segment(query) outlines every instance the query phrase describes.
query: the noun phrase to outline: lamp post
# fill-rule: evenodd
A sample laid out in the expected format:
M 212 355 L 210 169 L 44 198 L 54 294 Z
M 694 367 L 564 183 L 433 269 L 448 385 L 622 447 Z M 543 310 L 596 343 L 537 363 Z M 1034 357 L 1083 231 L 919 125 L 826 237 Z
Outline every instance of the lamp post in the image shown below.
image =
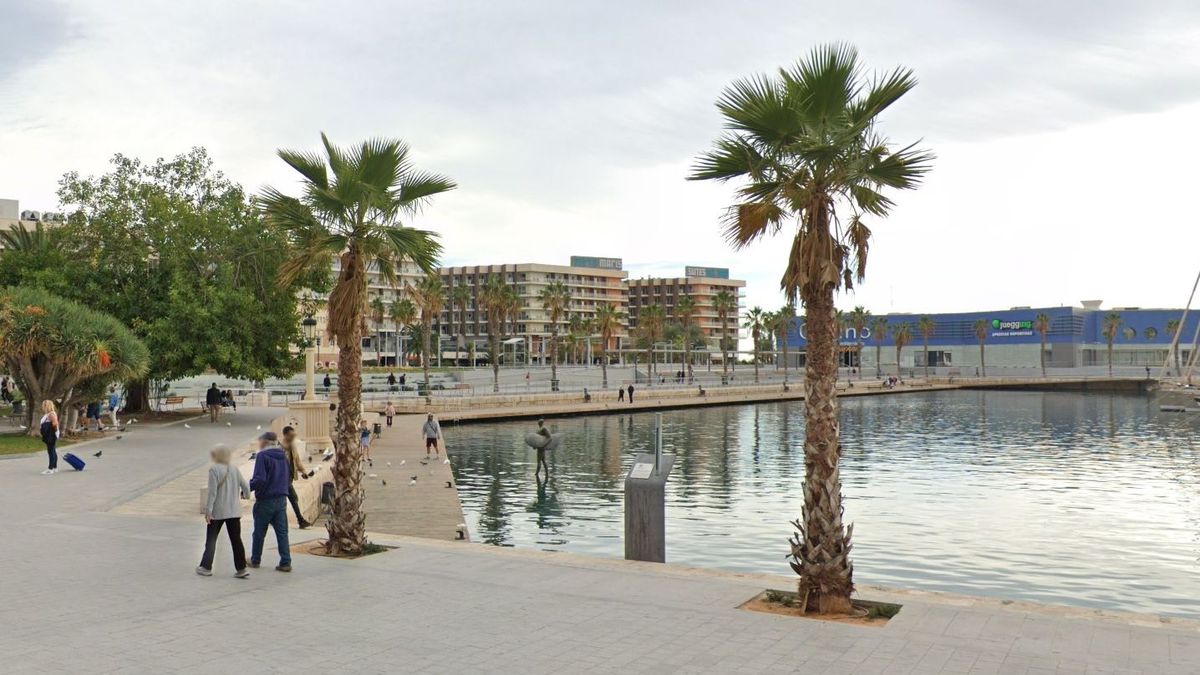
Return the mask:
M 316 330 L 317 322 L 311 313 L 307 313 L 301 322 L 302 330 L 305 340 L 305 400 L 315 400 L 315 371 L 316 359 L 314 349 L 314 345 L 316 341 Z
M 302 331 L 305 360 L 305 387 L 303 400 L 289 402 L 288 407 L 297 423 L 299 436 L 303 444 L 302 450 L 313 453 L 332 447 L 332 441 L 329 436 L 329 425 L 330 419 L 329 402 L 325 400 L 318 400 L 315 389 L 316 347 L 319 343 L 315 313 L 316 301 L 309 295 L 302 302 L 303 317 L 300 323 Z

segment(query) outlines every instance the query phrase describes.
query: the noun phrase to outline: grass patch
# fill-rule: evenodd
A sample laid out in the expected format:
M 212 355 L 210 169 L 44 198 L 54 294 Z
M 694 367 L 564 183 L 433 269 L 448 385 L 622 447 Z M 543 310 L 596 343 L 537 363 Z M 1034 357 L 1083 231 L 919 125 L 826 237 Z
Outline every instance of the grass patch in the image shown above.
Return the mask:
M 39 438 L 31 437 L 21 433 L 0 434 L 0 455 L 6 455 L 23 454 L 35 452 L 44 451 L 45 447 Z M 65 446 L 70 444 L 70 441 L 66 439 L 60 439 L 59 446 Z
M 867 607 L 868 612 L 867 615 L 868 619 L 889 619 L 894 617 L 900 612 L 901 606 L 896 604 L 886 603 L 873 603 Z

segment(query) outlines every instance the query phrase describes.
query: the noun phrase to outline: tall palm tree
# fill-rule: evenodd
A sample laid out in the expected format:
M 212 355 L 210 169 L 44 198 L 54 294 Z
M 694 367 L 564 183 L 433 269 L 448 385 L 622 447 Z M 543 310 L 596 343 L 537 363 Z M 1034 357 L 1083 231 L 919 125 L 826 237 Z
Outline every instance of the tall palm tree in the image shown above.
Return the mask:
M 569 308 L 571 300 L 571 295 L 567 286 L 559 280 L 551 283 L 540 291 L 539 297 L 545 310 L 549 316 L 551 334 L 550 351 L 552 371 L 551 377 L 556 389 L 558 380 L 557 371 L 558 347 L 559 328 L 564 314 Z
M 406 297 L 392 304 L 392 319 L 397 324 L 398 350 L 398 362 L 402 353 L 405 363 L 407 363 L 407 354 L 408 350 L 398 343 L 402 341 L 402 332 L 404 328 L 411 325 L 416 320 L 417 314 L 417 307 L 410 298 Z
M 499 354 L 501 335 L 503 330 L 505 309 L 508 303 L 507 293 L 508 285 L 498 276 L 492 273 L 486 280 L 479 292 L 478 304 L 486 312 L 490 355 L 489 359 L 493 370 L 494 381 L 493 392 L 498 393 Z
M 736 319 L 737 305 L 737 298 L 727 290 L 724 289 L 715 294 L 712 302 L 713 308 L 717 314 L 721 332 L 720 343 L 722 358 L 722 365 L 723 381 L 727 383 L 728 375 L 728 365 L 729 347 L 728 326 L 731 315 Z
M 645 341 L 647 353 L 647 379 L 649 384 L 653 386 L 654 356 L 654 345 L 662 337 L 665 327 L 665 311 L 661 305 L 653 304 L 640 309 L 638 320 L 638 327 Z
M 692 337 L 691 331 L 697 309 L 694 299 L 688 295 L 684 295 L 675 302 L 674 312 L 683 332 L 684 369 L 687 374 L 689 384 L 692 383 L 691 354 Z
M 337 452 L 333 470 L 335 488 L 328 530 L 327 550 L 332 554 L 360 555 L 366 543 L 358 426 L 361 419 L 362 312 L 367 296 L 367 267 L 373 264 L 385 281 L 395 284 L 397 265 L 405 258 L 427 273 L 435 269 L 442 249 L 434 233 L 403 226 L 403 219 L 413 214 L 433 196 L 456 187 L 450 179 L 415 169 L 410 162 L 408 145 L 396 140 L 372 139 L 350 148 L 337 148 L 322 134 L 324 154 L 280 149 L 278 156 L 303 177 L 302 196 L 293 197 L 267 187 L 258 202 L 267 219 L 290 232 L 294 248 L 288 261 L 279 269 L 280 282 L 287 287 L 308 270 L 327 270 L 331 256 L 340 256 L 340 272 L 329 297 L 327 331 L 339 344 L 338 367 L 339 389 L 334 441 Z
M 600 335 L 601 342 L 602 388 L 607 389 L 608 385 L 608 378 L 607 371 L 608 361 L 607 350 L 615 334 L 619 332 L 626 316 L 610 303 L 606 303 L 597 307 L 595 320 L 596 328 Z
M 985 378 L 986 374 L 985 351 L 985 345 L 991 325 L 986 319 L 977 319 L 972 326 L 976 337 L 979 343 L 980 353 L 980 376 Z
M 451 302 L 458 312 L 458 341 L 456 351 L 456 357 L 459 349 L 467 353 L 466 344 L 466 319 L 467 311 L 472 299 L 470 286 L 463 284 L 458 284 L 453 287 L 450 296 Z
M 1045 358 L 1047 338 L 1051 325 L 1050 317 L 1044 313 L 1040 313 L 1036 315 L 1034 322 L 1034 330 L 1038 333 L 1040 340 L 1040 349 L 1039 353 L 1040 359 L 1040 366 L 1042 371 L 1043 377 L 1047 376 L 1046 362 Z
M 438 274 L 430 273 L 418 280 L 415 285 L 410 286 L 409 293 L 414 299 L 415 303 L 420 310 L 422 327 L 422 338 L 421 355 L 424 387 L 427 401 L 431 400 L 429 371 L 431 359 L 431 346 L 434 322 L 440 316 L 445 300 L 445 288 Z M 439 333 L 438 349 L 440 352 L 440 331 Z
M 930 336 L 936 331 L 936 324 L 932 318 L 928 316 L 923 316 L 918 319 L 917 328 L 923 339 L 923 347 L 925 363 L 924 369 L 926 379 L 929 378 L 930 358 L 928 345 Z
M 504 291 L 503 313 L 507 320 L 509 326 L 507 334 L 511 336 L 515 336 L 519 333 L 518 324 L 522 307 L 522 300 L 514 286 L 508 284 Z M 516 350 L 514 346 L 514 358 L 513 363 L 516 364 Z
M 858 357 L 858 370 L 859 380 L 863 377 L 862 359 L 863 343 L 862 335 L 869 324 L 871 320 L 871 313 L 861 305 L 855 307 L 846 318 L 847 324 L 855 330 L 855 339 Z
M 1113 353 L 1114 343 L 1122 325 L 1122 318 L 1120 314 L 1114 312 L 1110 312 L 1103 318 L 1102 336 L 1105 338 L 1107 347 L 1108 373 L 1111 378 L 1113 374 Z
M 751 332 L 754 370 L 754 379 L 756 384 L 760 382 L 759 373 L 759 350 L 762 334 L 767 328 L 766 320 L 768 317 L 761 307 L 755 306 L 747 312 L 746 322 L 745 327 Z
M 1182 372 L 1180 362 L 1179 346 L 1178 341 L 1173 339 L 1173 358 L 1177 376 L 1181 376 Z M 1178 332 L 1180 324 L 1180 320 L 1176 319 L 1171 319 L 1166 322 L 1166 327 L 1167 333 L 1174 336 Z
M 907 323 L 903 323 L 893 327 L 893 341 L 896 348 L 897 372 L 897 377 L 901 377 L 901 362 L 902 351 L 904 347 L 911 343 L 912 335 L 911 325 Z
M 781 69 L 776 77 L 763 75 L 738 81 L 725 90 L 717 105 L 729 130 L 697 163 L 691 179 L 745 180 L 727 217 L 727 237 L 739 248 L 794 222 L 796 228 L 781 286 L 790 300 L 799 296 L 807 310 L 807 344 L 804 513 L 792 546 L 793 566 L 800 576 L 799 589 L 805 611 L 848 613 L 853 586 L 849 531 L 843 526 L 839 463 L 841 452 L 836 394 L 838 359 L 833 293 L 865 275 L 870 232 L 863 217 L 886 217 L 893 203 L 883 190 L 916 188 L 933 157 L 911 145 L 895 148 L 879 131 L 876 118 L 917 84 L 910 70 L 899 68 L 872 78 L 864 73 L 852 46 L 836 45 L 817 48 L 790 69 Z
M 591 344 L 592 336 L 595 331 L 596 323 L 594 317 L 583 317 L 581 326 L 583 339 L 583 348 L 584 362 L 590 366 L 591 356 Z
M 888 319 L 885 317 L 875 317 L 871 322 L 870 328 L 872 335 L 876 343 L 876 376 L 881 378 L 882 374 L 881 352 L 882 344 L 886 338 L 889 332 Z
M 780 338 L 782 345 L 782 354 L 784 362 L 784 384 L 787 385 L 789 380 L 788 340 L 792 326 L 795 322 L 796 316 L 796 304 L 788 302 L 777 313 L 777 318 L 780 325 L 779 330 Z
M 370 301 L 369 308 L 370 319 L 375 325 L 376 366 L 382 365 L 381 349 L 382 347 L 382 329 L 387 310 L 386 306 L 381 296 L 377 296 Z

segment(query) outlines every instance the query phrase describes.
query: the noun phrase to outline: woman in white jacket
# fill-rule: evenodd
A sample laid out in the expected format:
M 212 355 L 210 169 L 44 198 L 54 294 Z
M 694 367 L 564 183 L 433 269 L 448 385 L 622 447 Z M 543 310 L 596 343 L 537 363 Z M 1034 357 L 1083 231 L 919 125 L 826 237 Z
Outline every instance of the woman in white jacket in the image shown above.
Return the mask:
M 210 453 L 213 463 L 208 472 L 208 490 L 205 509 L 205 517 L 207 528 L 205 548 L 201 562 L 195 572 L 202 576 L 211 576 L 216 544 L 222 525 L 226 530 L 232 547 L 235 567 L 235 578 L 245 578 L 249 576 L 240 528 L 242 506 L 241 500 L 250 498 L 250 488 L 240 470 L 230 464 L 231 454 L 229 448 L 223 445 L 216 445 Z

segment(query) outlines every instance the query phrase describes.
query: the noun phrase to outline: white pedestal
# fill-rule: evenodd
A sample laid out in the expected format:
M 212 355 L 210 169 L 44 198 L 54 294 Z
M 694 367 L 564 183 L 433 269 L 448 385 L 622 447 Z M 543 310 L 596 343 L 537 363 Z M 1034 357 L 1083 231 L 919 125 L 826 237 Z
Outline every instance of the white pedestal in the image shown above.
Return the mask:
M 321 452 L 333 446 L 332 440 L 329 436 L 330 420 L 329 402 L 322 400 L 291 401 L 288 405 L 290 418 L 295 420 L 298 437 L 304 442 L 306 451 L 312 453 Z

